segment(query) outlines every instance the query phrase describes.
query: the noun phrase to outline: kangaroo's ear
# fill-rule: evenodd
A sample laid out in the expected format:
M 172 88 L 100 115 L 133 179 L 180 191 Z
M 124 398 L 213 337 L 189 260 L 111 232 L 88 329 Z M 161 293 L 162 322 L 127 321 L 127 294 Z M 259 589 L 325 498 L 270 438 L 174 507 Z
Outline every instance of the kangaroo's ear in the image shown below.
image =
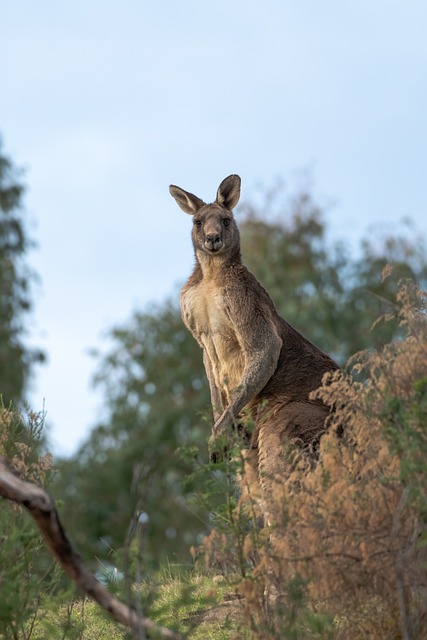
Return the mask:
M 218 189 L 217 193 L 216 202 L 222 205 L 227 209 L 232 210 L 237 204 L 239 200 L 240 196 L 240 190 L 241 180 L 238 175 L 233 174 L 224 179 L 221 183 Z
M 174 185 L 170 185 L 169 189 L 170 193 L 174 198 L 181 209 L 188 214 L 193 215 L 205 204 L 201 199 L 194 195 Z

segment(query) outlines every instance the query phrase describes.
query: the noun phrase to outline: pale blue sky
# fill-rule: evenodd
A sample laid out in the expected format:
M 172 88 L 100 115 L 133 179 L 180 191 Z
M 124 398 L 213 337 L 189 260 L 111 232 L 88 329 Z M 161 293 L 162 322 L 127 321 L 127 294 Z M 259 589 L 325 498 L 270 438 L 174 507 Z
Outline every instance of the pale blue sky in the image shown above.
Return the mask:
M 291 180 L 294 170 L 312 166 L 315 192 L 321 200 L 337 200 L 328 215 L 331 231 L 352 243 L 373 223 L 394 226 L 404 215 L 413 218 L 422 231 L 425 227 L 427 157 L 426 148 L 426 54 L 427 12 L 425 0 L 361 0 L 356 3 L 307 0 L 218 0 L 214 3 L 190 0 L 149 2 L 132 0 L 19 1 L 12 3 L 0 0 L 0 128 L 6 150 L 17 163 L 26 167 L 26 208 L 33 221 L 32 232 L 40 247 L 30 258 L 41 279 L 31 340 L 48 352 L 49 364 L 38 372 L 31 398 L 35 410 L 42 407 L 44 399 L 56 452 L 72 452 L 102 412 L 101 399 L 88 386 L 95 364 L 87 355 L 88 349 L 102 344 L 101 336 L 112 324 L 126 319 L 134 308 L 165 297 L 189 274 L 193 262 L 188 219 L 169 196 L 168 184 L 177 184 L 208 200 L 213 198 L 220 181 L 231 172 L 242 175 L 244 198 L 250 198 L 260 184 L 270 185 L 278 175 Z

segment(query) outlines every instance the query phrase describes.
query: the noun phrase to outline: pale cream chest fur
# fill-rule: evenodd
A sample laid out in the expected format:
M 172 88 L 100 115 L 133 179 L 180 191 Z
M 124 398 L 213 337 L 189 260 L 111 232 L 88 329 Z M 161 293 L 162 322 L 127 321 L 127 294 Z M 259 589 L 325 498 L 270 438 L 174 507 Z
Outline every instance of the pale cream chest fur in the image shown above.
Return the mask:
M 184 288 L 181 293 L 181 311 L 184 322 L 205 352 L 209 358 L 217 387 L 223 389 L 228 397 L 230 391 L 237 387 L 242 377 L 245 364 L 245 358 L 240 346 L 233 323 L 225 311 L 225 304 L 220 290 L 212 283 L 203 282 L 188 288 Z

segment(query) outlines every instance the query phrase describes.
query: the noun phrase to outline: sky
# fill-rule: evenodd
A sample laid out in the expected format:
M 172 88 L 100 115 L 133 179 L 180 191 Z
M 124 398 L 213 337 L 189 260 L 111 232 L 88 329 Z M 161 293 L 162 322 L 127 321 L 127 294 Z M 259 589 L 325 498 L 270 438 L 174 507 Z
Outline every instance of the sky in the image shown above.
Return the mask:
M 33 292 L 35 309 L 30 322 L 28 341 L 46 351 L 49 363 L 37 369 L 29 397 L 33 410 L 45 410 L 51 446 L 56 455 L 72 455 L 104 414 L 102 396 L 90 383 L 98 364 L 89 351 L 108 348 L 107 330 L 126 321 L 133 311 L 176 295 L 193 266 L 189 219 L 169 196 L 168 185 L 174 183 L 211 202 L 222 179 L 233 172 L 242 176 L 242 199 L 248 201 L 279 178 L 291 183 L 299 171 L 309 167 L 318 201 L 334 201 L 326 216 L 331 232 L 354 246 L 367 229 L 393 229 L 404 216 L 412 219 L 421 233 L 425 231 L 427 191 L 427 6 L 424 0 L 359 0 L 356 4 L 333 0 L 217 0 L 213 3 L 200 0 L 120 0 L 51 0 L 0 2 L 0 130 L 4 150 L 25 172 L 25 210 L 30 233 L 39 245 L 27 259 L 41 280 Z

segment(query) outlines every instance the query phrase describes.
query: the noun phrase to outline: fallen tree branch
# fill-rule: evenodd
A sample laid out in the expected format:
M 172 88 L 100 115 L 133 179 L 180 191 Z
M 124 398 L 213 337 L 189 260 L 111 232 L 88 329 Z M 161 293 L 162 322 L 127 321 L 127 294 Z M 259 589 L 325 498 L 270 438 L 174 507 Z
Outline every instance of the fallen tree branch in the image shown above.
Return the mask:
M 31 514 L 50 549 L 60 564 L 82 591 L 104 608 L 119 623 L 134 630 L 143 630 L 148 633 L 167 640 L 179 640 L 180 636 L 168 629 L 161 627 L 148 618 L 143 617 L 113 596 L 108 591 L 85 566 L 80 556 L 73 548 L 61 524 L 56 507 L 55 502 L 44 489 L 21 479 L 13 469 L 6 458 L 0 455 L 0 496 L 24 506 Z

